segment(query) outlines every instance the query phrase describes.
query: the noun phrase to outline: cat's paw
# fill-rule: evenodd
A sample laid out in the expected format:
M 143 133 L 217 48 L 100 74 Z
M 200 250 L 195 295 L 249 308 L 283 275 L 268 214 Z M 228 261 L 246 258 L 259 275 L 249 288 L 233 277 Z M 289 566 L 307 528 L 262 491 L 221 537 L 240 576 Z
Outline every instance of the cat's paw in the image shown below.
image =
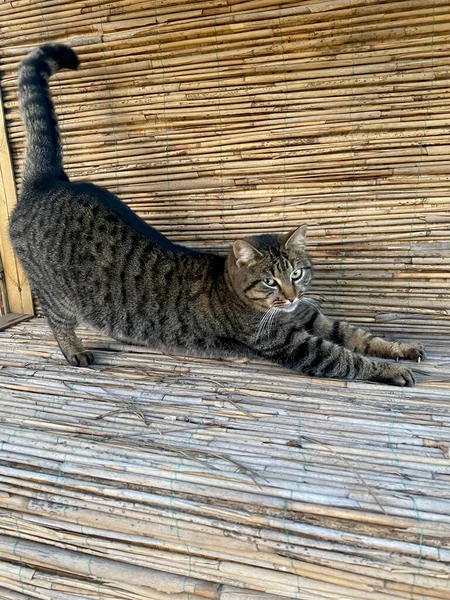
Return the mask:
M 92 352 L 88 351 L 83 351 L 66 357 L 69 363 L 74 366 L 78 366 L 85 367 L 91 365 L 94 361 L 94 356 Z
M 414 375 L 411 370 L 406 367 L 394 364 L 385 363 L 381 365 L 372 378 L 373 381 L 390 385 L 404 387 L 412 387 L 416 383 Z
M 398 345 L 398 350 L 394 357 L 397 361 L 402 360 L 409 360 L 414 361 L 419 363 L 423 361 L 426 357 L 426 353 L 425 349 L 421 344 L 411 343 L 402 343 Z

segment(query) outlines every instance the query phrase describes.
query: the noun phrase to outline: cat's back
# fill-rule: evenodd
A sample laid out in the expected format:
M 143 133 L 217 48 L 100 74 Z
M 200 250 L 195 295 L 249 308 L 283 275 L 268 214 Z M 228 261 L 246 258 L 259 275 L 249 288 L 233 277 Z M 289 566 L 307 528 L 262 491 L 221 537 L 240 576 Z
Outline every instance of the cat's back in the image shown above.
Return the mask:
M 10 223 L 10 235 L 13 245 L 25 246 L 31 236 L 47 245 L 54 237 L 59 237 L 63 230 L 68 244 L 80 242 L 76 235 L 87 236 L 88 240 L 93 239 L 91 234 L 94 228 L 105 237 L 111 237 L 112 222 L 129 237 L 141 237 L 161 249 L 175 253 L 196 254 L 193 250 L 173 243 L 160 232 L 144 221 L 116 196 L 106 189 L 89 182 L 71 182 L 67 180 L 50 179 L 37 181 L 24 181 L 19 194 L 19 201 L 13 213 Z M 113 235 L 118 235 L 116 230 Z
M 53 244 L 63 231 L 67 240 L 73 239 L 73 234 L 79 230 L 81 222 L 85 224 L 89 215 L 94 216 L 96 201 L 91 189 L 78 186 L 67 181 L 57 180 L 53 178 L 44 179 L 36 181 L 25 179 L 20 190 L 17 204 L 12 214 L 9 227 L 9 234 L 14 247 L 21 258 L 21 253 L 32 244 L 34 250 Z
M 100 200 L 102 190 L 91 183 L 71 183 L 67 181 L 40 182 L 36 183 L 23 182 L 18 202 L 11 219 L 9 232 L 12 244 L 20 260 L 28 270 L 41 279 L 45 272 L 51 272 L 53 278 L 64 273 L 75 275 L 82 267 L 86 271 L 89 263 L 98 268 L 125 253 L 131 248 L 145 247 L 146 252 L 152 244 L 126 223 Z

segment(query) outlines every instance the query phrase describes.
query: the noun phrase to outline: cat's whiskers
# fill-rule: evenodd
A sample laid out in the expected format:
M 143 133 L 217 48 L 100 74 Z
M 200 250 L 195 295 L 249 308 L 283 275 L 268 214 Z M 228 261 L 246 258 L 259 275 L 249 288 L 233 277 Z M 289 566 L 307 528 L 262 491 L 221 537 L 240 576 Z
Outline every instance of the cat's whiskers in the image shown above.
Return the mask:
M 262 317 L 259 322 L 256 332 L 256 340 L 258 340 L 261 336 L 267 322 L 270 316 L 270 312 L 274 309 L 271 307 L 264 312 Z
M 280 309 L 275 308 L 271 313 L 269 319 L 269 321 L 267 327 L 267 335 L 269 335 L 275 318 L 279 310 Z
M 276 314 L 280 310 L 276 307 L 272 306 L 264 313 L 259 323 L 256 331 L 255 340 L 258 340 L 265 333 L 268 335 L 270 332 L 271 327 Z
M 313 307 L 320 312 L 321 312 L 320 306 L 319 303 L 310 298 L 303 296 L 301 300 L 301 302 L 306 302 L 304 303 L 308 304 Z

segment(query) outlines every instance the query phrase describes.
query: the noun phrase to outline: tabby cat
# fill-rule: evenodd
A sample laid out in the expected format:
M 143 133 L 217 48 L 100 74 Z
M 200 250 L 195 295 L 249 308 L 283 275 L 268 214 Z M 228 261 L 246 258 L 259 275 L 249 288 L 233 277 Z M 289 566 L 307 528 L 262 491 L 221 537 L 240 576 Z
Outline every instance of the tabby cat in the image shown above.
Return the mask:
M 107 190 L 89 183 L 70 182 L 63 168 L 59 132 L 48 85 L 49 76 L 62 68 L 76 69 L 79 61 L 73 50 L 63 44 L 46 44 L 32 51 L 22 62 L 19 69 L 20 108 L 27 135 L 27 148 L 19 200 L 11 219 L 10 236 L 15 250 L 29 278 L 32 290 L 38 298 L 61 350 L 70 365 L 87 366 L 93 362 L 93 354 L 84 348 L 74 331 L 78 324 L 91 325 L 119 340 L 169 350 L 215 357 L 238 356 L 266 359 L 307 375 L 366 380 L 410 387 L 415 383 L 412 371 L 398 364 L 368 360 L 366 354 L 387 358 L 419 360 L 425 357 L 424 348 L 415 344 L 389 342 L 344 322 L 328 319 L 307 296 L 313 277 L 313 266 L 305 248 L 306 225 L 301 226 L 287 235 L 270 235 L 235 241 L 227 257 L 192 251 L 172 243 L 143 221 Z

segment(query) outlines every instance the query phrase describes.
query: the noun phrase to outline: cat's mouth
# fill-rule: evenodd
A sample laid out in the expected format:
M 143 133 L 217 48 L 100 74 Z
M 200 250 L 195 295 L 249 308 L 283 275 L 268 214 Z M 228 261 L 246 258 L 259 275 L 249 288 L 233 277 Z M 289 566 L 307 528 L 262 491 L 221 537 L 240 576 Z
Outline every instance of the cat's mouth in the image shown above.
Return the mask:
M 292 312 L 298 307 L 300 300 L 300 298 L 296 298 L 292 301 L 280 302 L 273 306 L 276 308 L 283 311 L 284 312 Z
M 292 302 L 290 302 L 283 305 L 282 309 L 286 312 L 290 312 L 294 311 L 297 307 L 299 303 L 299 299 L 296 299 Z

